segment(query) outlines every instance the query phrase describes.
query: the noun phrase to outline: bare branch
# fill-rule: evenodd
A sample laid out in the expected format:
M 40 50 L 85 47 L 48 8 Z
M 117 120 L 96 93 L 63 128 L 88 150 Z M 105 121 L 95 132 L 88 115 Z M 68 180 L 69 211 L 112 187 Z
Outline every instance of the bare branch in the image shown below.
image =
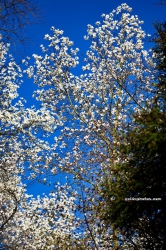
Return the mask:
M 28 25 L 36 23 L 41 22 L 41 8 L 37 6 L 37 2 L 30 0 L 31 1 L 21 0 L 1 0 L 0 5 L 0 32 L 5 42 L 9 42 L 15 44 L 20 43 L 18 44 L 23 44 L 28 40 L 29 40 L 26 34 L 25 33 L 25 29 Z

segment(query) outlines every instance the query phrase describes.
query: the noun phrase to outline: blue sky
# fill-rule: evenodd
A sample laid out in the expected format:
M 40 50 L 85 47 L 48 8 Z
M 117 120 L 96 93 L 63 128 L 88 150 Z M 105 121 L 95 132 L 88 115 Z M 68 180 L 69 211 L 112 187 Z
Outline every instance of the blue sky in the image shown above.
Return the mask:
M 41 54 L 40 44 L 41 44 L 45 41 L 43 39 L 45 34 L 49 34 L 51 33 L 50 29 L 53 25 L 55 28 L 64 30 L 64 36 L 70 37 L 70 40 L 74 41 L 74 47 L 78 47 L 83 55 L 84 55 L 89 46 L 88 42 L 83 39 L 83 36 L 86 35 L 87 25 L 90 24 L 94 25 L 96 21 L 102 20 L 101 15 L 103 13 L 108 14 L 114 9 L 121 4 L 126 2 L 129 6 L 133 8 L 133 14 L 138 15 L 139 19 L 144 20 L 143 28 L 147 33 L 154 34 L 155 31 L 152 23 L 156 21 L 163 21 L 165 16 L 166 10 L 166 6 L 156 5 L 161 0 L 128 0 L 124 1 L 120 0 L 41 0 L 37 3 L 42 6 L 43 11 L 44 23 L 30 26 L 27 30 L 28 36 L 31 38 L 32 42 L 27 45 L 26 50 L 30 56 L 34 53 Z M 27 106 L 29 107 L 33 104 L 37 104 L 31 98 L 34 87 L 33 80 L 24 79 L 25 81 L 20 89 L 20 95 L 27 99 Z M 39 190 L 33 190 L 33 194 L 37 194 Z M 46 188 L 41 188 L 42 192 Z
M 137 14 L 141 20 L 145 21 L 143 28 L 149 33 L 153 33 L 154 31 L 152 24 L 152 22 L 158 20 L 162 21 L 164 19 L 166 12 L 166 7 L 156 4 L 161 0 L 128 0 L 124 1 L 120 0 L 41 0 L 37 2 L 43 7 L 44 24 L 31 26 L 29 30 L 31 37 L 34 43 L 35 44 L 28 49 L 36 51 L 36 49 L 42 41 L 45 34 L 49 33 L 52 25 L 56 28 L 64 30 L 65 32 L 64 34 L 74 41 L 76 47 L 79 47 L 82 51 L 86 45 L 86 41 L 84 41 L 83 37 L 86 33 L 87 28 L 87 24 L 92 24 L 93 26 L 96 21 L 101 20 L 101 14 L 103 13 L 108 14 L 115 8 L 119 5 L 125 2 L 131 7 L 133 8 L 133 14 Z

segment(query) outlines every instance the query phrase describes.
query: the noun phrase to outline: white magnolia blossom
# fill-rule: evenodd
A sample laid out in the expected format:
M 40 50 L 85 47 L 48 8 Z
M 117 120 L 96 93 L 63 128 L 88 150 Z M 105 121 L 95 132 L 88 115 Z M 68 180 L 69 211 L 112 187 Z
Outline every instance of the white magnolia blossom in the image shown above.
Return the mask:
M 59 249 L 65 245 L 67 246 L 75 240 L 77 235 L 74 233 L 76 226 L 74 212 L 76 208 L 74 202 L 75 198 L 69 196 L 68 194 L 69 186 L 59 186 L 55 187 L 55 191 L 46 196 L 34 198 L 30 195 L 26 194 L 25 186 L 21 182 L 20 178 L 16 173 L 14 176 L 16 166 L 11 162 L 7 164 L 11 167 L 8 171 L 8 175 L 4 175 L 3 171 L 4 167 L 4 163 L 0 166 L 2 169 L 0 177 L 1 184 L 0 185 L 0 235 L 1 243 L 4 249 L 57 249 L 58 246 Z
M 47 175 L 48 169 L 44 167 L 51 161 L 50 150 L 50 146 L 46 140 L 39 139 L 40 134 L 47 136 L 54 131 L 60 122 L 60 118 L 55 117 L 50 114 L 49 110 L 43 107 L 37 111 L 34 107 L 30 108 L 24 108 L 24 100 L 18 97 L 18 89 L 22 81 L 22 73 L 21 69 L 15 62 L 11 55 L 8 55 L 9 46 L 2 43 L 1 41 L 0 46 L 1 53 L 0 58 L 0 243 L 0 249 L 55 249 L 55 246 L 61 248 L 61 244 L 69 244 L 74 240 L 73 231 L 75 228 L 75 217 L 74 212 L 75 210 L 74 197 L 68 195 L 69 187 L 65 186 L 60 186 L 54 187 L 53 192 L 48 196 L 34 198 L 26 193 L 26 185 L 22 183 L 27 183 L 27 187 L 34 179 L 38 180 Z M 56 167 L 53 168 L 49 167 L 49 172 L 56 173 Z
M 75 200 L 76 192 L 70 197 L 68 192 L 71 188 L 66 185 L 62 186 L 58 185 L 55 187 L 53 192 L 51 192 L 49 196 L 46 196 L 34 198 L 26 193 L 25 185 L 22 184 L 20 174 L 24 170 L 17 167 L 17 162 L 19 159 L 15 156 L 11 157 L 7 156 L 3 159 L 1 156 L 0 171 L 0 236 L 2 249 L 58 249 L 55 247 L 67 246 L 73 243 L 78 236 L 74 232 L 77 226 L 74 212 L 76 209 Z
M 62 122 L 56 126 L 60 129 L 60 134 L 56 139 L 54 148 L 57 155 L 57 164 L 61 170 L 71 173 L 75 172 L 75 174 L 81 178 L 86 179 L 97 178 L 98 171 L 105 172 L 110 172 L 110 164 L 116 156 L 118 152 L 118 144 L 123 137 L 123 133 L 127 132 L 127 127 L 132 126 L 131 121 L 131 113 L 140 111 L 145 108 L 145 103 L 148 98 L 153 96 L 153 86 L 155 65 L 153 62 L 151 52 L 144 49 L 144 40 L 147 36 L 140 26 L 143 22 L 138 19 L 138 17 L 130 14 L 131 10 L 125 3 L 118 7 L 118 8 L 108 15 L 102 15 L 104 19 L 102 25 L 98 21 L 95 28 L 89 24 L 86 39 L 91 40 L 91 45 L 88 51 L 85 60 L 85 64 L 82 68 L 85 73 L 79 77 L 72 74 L 72 70 L 78 63 L 77 49 L 70 48 L 71 43 L 69 39 L 62 36 L 62 32 L 53 28 L 53 36 L 46 35 L 45 38 L 49 43 L 47 47 L 42 46 L 43 56 L 34 55 L 35 63 L 33 67 L 34 75 L 34 81 L 38 84 L 39 88 L 34 95 L 50 113 L 55 118 L 59 117 Z M 80 174 L 80 167 L 84 169 Z M 26 72 L 29 74 L 29 67 Z M 54 48 L 58 45 L 59 49 Z M 102 165 L 104 160 L 104 168 Z M 91 170 L 93 174 L 91 177 Z
M 127 4 L 123 4 L 109 14 L 102 14 L 103 22 L 97 21 L 94 27 L 89 24 L 85 39 L 90 41 L 91 45 L 86 54 L 85 65 L 81 67 L 83 72 L 80 77 L 73 74 L 73 70 L 79 63 L 78 53 L 79 49 L 72 48 L 73 42 L 63 35 L 63 31 L 51 27 L 52 35 L 45 35 L 46 45 L 41 45 L 42 55 L 33 54 L 35 64 L 28 66 L 30 62 L 28 58 L 22 62 L 28 67 L 25 71 L 38 87 L 33 96 L 41 102 L 41 109 L 25 108 L 22 99 L 16 100 L 15 105 L 13 100 L 19 96 L 17 90 L 22 80 L 22 71 L 12 57 L 8 57 L 8 46 L 1 43 L 0 72 L 0 163 L 1 177 L 0 192 L 0 212 L 2 216 L 0 223 L 0 238 L 5 249 L 94 249 L 100 250 L 113 249 L 115 244 L 114 233 L 111 227 L 107 227 L 100 218 L 100 212 L 96 208 L 98 204 L 103 208 L 101 196 L 101 184 L 104 178 L 114 178 L 114 167 L 118 162 L 127 161 L 119 155 L 119 146 L 121 142 L 125 143 L 124 135 L 133 124 L 132 113 L 139 114 L 140 110 L 145 109 L 146 99 L 152 100 L 154 87 L 153 83 L 155 76 L 155 66 L 152 53 L 144 48 L 144 42 L 146 34 L 141 27 L 142 21 L 135 15 L 129 14 L 132 10 Z M 23 181 L 26 176 L 27 182 L 39 180 L 46 184 L 48 176 L 53 176 L 60 173 L 72 184 L 72 190 L 66 185 L 55 188 L 55 192 L 47 196 L 34 198 L 27 195 Z M 134 244 L 141 244 L 141 240 L 135 236 L 129 240 L 119 232 L 118 238 L 121 243 L 120 249 L 134 249 Z M 54 142 L 51 146 L 43 136 L 47 137 L 54 132 Z

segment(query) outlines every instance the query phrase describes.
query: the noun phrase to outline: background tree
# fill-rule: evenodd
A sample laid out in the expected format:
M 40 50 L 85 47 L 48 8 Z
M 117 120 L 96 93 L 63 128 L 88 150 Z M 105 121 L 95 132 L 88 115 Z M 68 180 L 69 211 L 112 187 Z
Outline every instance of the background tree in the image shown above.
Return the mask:
M 166 57 L 165 59 L 166 53 L 166 22 L 158 22 L 154 24 L 154 25 L 156 29 L 156 34 L 154 39 L 155 45 L 154 49 L 153 49 L 156 54 L 156 62 L 158 71 L 158 75 L 159 83 L 157 86 L 157 90 L 156 99 L 159 103 L 160 101 L 160 109 L 164 110 L 163 111 L 163 113 L 166 109 L 165 105 L 166 101 Z
M 19 45 L 24 44 L 29 39 L 26 34 L 26 27 L 31 24 L 35 22 L 41 21 L 41 8 L 37 6 L 37 1 L 15 0 L 1 0 L 0 5 L 0 33 L 3 37 L 3 41 L 9 43 L 9 42 L 16 45 L 18 43 Z

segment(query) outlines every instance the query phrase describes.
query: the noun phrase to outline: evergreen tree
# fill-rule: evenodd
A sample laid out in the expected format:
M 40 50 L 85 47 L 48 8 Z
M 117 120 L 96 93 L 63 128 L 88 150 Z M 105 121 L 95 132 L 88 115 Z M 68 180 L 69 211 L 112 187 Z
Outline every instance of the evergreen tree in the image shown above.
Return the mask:
M 162 23 L 155 23 L 154 25 L 156 29 L 157 33 L 155 39 L 154 37 L 155 44 L 154 51 L 156 54 L 156 58 L 157 68 L 159 73 L 158 78 L 159 80 L 157 98 L 161 100 L 163 105 L 162 108 L 164 108 L 163 112 L 164 111 L 166 111 L 165 107 L 166 103 L 166 21 Z M 161 108 L 161 106 L 159 107 Z

